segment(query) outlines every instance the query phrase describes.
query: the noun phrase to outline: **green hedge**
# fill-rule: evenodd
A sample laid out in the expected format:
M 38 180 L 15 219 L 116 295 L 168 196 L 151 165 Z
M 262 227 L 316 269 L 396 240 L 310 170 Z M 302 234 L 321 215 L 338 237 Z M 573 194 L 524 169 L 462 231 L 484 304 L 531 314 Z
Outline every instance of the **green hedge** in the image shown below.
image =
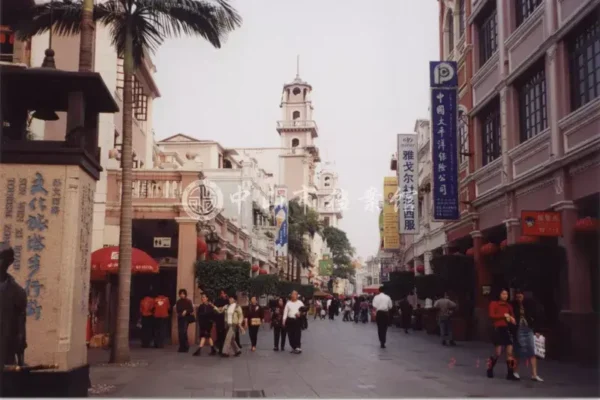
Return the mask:
M 223 260 L 210 260 L 206 261 L 198 260 L 195 266 L 195 276 L 198 287 L 212 299 L 216 298 L 218 291 L 222 289 L 226 290 L 228 294 L 233 294 L 239 292 L 246 292 L 249 290 L 250 278 L 250 263 L 245 261 Z

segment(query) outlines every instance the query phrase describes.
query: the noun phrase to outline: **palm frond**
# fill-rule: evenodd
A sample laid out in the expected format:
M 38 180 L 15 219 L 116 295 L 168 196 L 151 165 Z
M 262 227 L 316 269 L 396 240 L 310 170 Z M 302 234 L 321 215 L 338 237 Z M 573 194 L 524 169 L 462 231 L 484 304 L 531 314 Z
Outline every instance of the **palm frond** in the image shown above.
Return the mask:
M 82 0 L 77 0 L 73 1 L 69 0 L 54 0 L 56 1 L 36 5 L 29 10 L 27 14 L 27 18 L 22 18 L 15 28 L 19 40 L 25 40 L 37 35 L 49 31 L 52 25 L 53 31 L 56 35 L 66 36 L 80 33 L 80 28 L 82 17 Z M 96 21 L 105 17 L 105 9 L 96 5 L 94 11 L 94 20 Z M 115 1 L 111 0 L 109 3 Z
M 152 20 L 163 37 L 177 37 L 183 34 L 200 36 L 207 40 L 216 48 L 220 48 L 228 33 L 241 25 L 241 18 L 235 9 L 225 0 L 136 0 L 136 12 L 145 17 Z

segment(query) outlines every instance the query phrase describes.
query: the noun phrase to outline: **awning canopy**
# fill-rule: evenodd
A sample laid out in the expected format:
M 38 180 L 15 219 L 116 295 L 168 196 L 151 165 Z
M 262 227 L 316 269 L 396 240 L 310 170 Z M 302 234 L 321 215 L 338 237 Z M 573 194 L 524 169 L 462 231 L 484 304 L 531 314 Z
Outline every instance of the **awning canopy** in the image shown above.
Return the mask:
M 375 294 L 379 292 L 380 285 L 371 285 L 363 288 L 363 293 L 371 294 Z
M 107 247 L 94 251 L 91 256 L 91 271 L 92 279 L 101 279 L 107 274 L 114 274 L 118 273 L 119 267 L 119 248 L 115 246 L 113 247 Z M 131 268 L 132 274 L 140 273 L 147 274 L 157 274 L 159 271 L 159 265 L 157 261 L 141 250 L 132 247 L 132 261 Z

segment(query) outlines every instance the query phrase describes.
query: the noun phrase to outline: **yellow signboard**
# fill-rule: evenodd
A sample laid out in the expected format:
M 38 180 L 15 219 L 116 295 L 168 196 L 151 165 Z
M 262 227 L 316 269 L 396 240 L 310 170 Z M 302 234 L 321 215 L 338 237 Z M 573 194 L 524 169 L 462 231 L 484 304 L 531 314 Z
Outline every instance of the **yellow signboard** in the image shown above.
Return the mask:
M 399 249 L 400 246 L 398 220 L 398 197 L 397 199 L 398 182 L 397 177 L 384 177 L 384 188 L 383 193 L 384 197 L 383 214 L 383 230 L 384 250 L 394 250 Z

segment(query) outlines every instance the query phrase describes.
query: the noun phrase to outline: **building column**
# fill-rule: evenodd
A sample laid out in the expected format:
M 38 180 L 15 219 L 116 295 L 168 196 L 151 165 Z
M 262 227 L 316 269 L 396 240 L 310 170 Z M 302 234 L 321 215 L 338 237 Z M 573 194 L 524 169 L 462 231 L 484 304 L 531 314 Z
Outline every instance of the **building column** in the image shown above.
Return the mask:
M 195 219 L 185 218 L 175 218 L 179 225 L 178 241 L 177 290 L 185 288 L 189 296 L 193 298 L 195 291 L 195 270 L 194 270 L 197 253 L 197 238 L 196 225 L 197 221 Z M 176 314 L 173 312 L 172 337 L 172 344 L 179 344 L 178 338 Z M 191 344 L 195 344 L 195 324 L 190 324 L 188 331 L 188 340 Z
M 520 219 L 516 218 L 510 218 L 502 222 L 506 225 L 507 237 L 507 244 L 510 245 L 517 243 L 518 240 L 521 235 L 521 226 Z
M 556 101 L 550 101 L 548 104 L 548 127 L 550 128 L 551 144 L 551 159 L 559 159 L 564 153 L 564 149 L 563 136 L 560 131 L 559 127 L 560 111 L 560 104 L 558 100 Z M 557 98 L 564 97 L 559 95 L 559 75 L 560 73 L 556 55 L 557 51 L 557 45 L 553 44 L 546 52 L 546 71 L 548 77 L 547 80 L 547 95 L 549 99 L 554 97 Z M 554 2 L 546 2 L 550 3 Z
M 448 244 L 444 244 L 442 247 L 443 255 L 450 255 L 450 246 Z
M 481 252 L 481 247 L 483 243 L 483 239 L 482 234 L 478 229 L 470 233 L 473 239 L 474 261 L 476 278 L 475 297 L 475 311 L 474 309 L 475 319 L 474 324 L 477 334 L 477 338 L 481 340 L 486 340 L 489 335 L 489 326 L 488 303 L 487 297 L 483 295 L 482 286 L 490 284 L 490 275 L 483 261 L 483 258 Z
M 572 201 L 562 201 L 552 206 L 555 210 L 561 213 L 563 235 L 558 241 L 566 249 L 567 267 L 566 275 L 567 285 L 566 301 L 563 303 L 560 315 L 561 329 L 559 334 L 568 352 L 568 357 L 576 361 L 597 362 L 598 352 L 598 336 L 599 332 L 598 317 L 592 310 L 591 279 L 589 267 L 587 264 L 585 255 L 576 242 L 575 231 L 575 224 L 578 218 L 577 210 Z
M 430 251 L 426 251 L 423 255 L 424 268 L 425 268 L 424 274 L 427 275 L 432 274 L 433 272 L 431 265 L 432 252 Z
M 585 256 L 576 243 L 575 230 L 575 224 L 578 218 L 577 209 L 572 201 L 563 201 L 553 205 L 554 209 L 561 213 L 563 235 L 559 240 L 566 251 L 568 292 L 566 304 L 563 304 L 563 310 L 573 313 L 579 314 L 592 313 L 591 298 L 590 272 L 586 263 Z

